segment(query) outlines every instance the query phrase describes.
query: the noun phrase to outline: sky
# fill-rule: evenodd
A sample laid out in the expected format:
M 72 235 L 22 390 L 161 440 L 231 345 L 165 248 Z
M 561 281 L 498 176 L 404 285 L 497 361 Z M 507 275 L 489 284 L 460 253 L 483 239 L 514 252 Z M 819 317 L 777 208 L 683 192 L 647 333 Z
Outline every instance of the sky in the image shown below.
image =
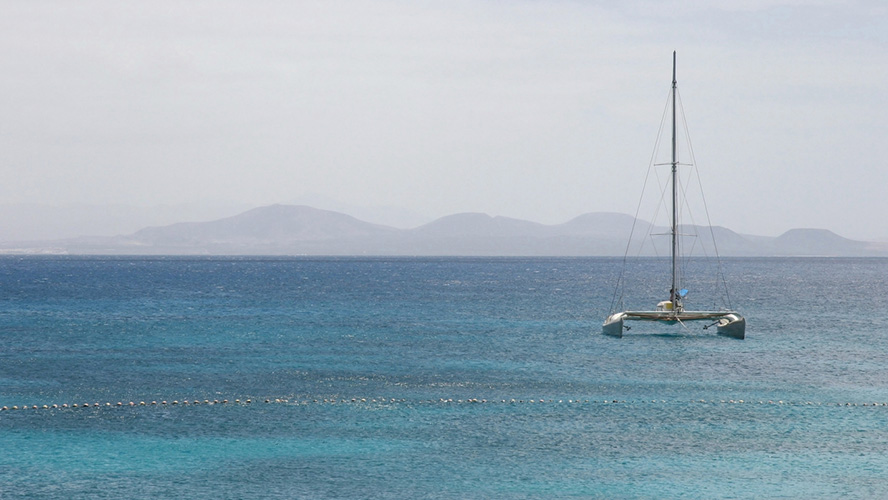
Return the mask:
M 361 207 L 396 207 L 432 218 L 462 212 L 480 212 L 553 224 L 590 212 L 635 212 L 671 82 L 672 51 L 678 51 L 678 86 L 712 223 L 741 233 L 774 236 L 793 228 L 824 228 L 854 239 L 888 240 L 888 4 L 880 1 L 783 0 L 713 1 L 451 0 L 309 1 L 0 1 L 0 204 L 109 205 L 233 204 L 255 206 L 323 198 Z

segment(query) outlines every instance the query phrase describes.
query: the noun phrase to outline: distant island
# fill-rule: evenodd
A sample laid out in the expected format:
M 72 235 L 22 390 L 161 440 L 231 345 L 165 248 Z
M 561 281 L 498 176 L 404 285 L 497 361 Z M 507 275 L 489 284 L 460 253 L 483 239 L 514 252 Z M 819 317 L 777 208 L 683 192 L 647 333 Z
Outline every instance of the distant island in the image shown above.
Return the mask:
M 127 235 L 108 237 L 82 237 L 49 241 L 7 242 L 0 244 L 0 253 L 13 254 L 138 255 L 231 255 L 392 256 L 623 256 L 633 224 L 650 227 L 650 223 L 619 213 L 591 213 L 582 215 L 562 224 L 548 225 L 523 220 L 476 213 L 455 214 L 412 229 L 401 229 L 362 221 L 346 214 L 299 205 L 272 205 L 249 210 L 234 216 L 205 222 L 183 222 L 164 226 L 148 227 Z M 743 235 L 722 227 L 712 227 L 721 256 L 888 256 L 888 244 L 850 240 L 825 229 L 794 229 L 776 237 Z M 657 255 L 657 248 L 642 249 L 641 255 Z

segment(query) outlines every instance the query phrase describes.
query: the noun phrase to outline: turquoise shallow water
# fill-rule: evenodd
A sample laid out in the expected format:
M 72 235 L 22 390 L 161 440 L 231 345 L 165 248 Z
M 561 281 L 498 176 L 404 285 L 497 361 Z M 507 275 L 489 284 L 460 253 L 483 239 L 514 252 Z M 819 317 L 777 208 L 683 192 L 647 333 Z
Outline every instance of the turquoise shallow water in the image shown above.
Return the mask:
M 888 329 L 888 259 L 728 259 L 724 263 L 733 303 L 748 318 L 747 340 L 739 341 L 696 330 L 633 329 L 622 340 L 600 336 L 600 325 L 611 304 L 619 259 L 327 259 L 7 257 L 0 259 L 0 406 L 100 403 L 101 407 L 0 411 L 0 497 L 145 498 L 178 494 L 193 498 L 723 498 L 880 496 L 888 487 L 888 375 L 885 340 Z M 627 304 L 661 294 L 660 262 L 651 258 L 630 269 L 639 296 L 626 296 Z M 180 404 L 195 399 L 219 404 Z

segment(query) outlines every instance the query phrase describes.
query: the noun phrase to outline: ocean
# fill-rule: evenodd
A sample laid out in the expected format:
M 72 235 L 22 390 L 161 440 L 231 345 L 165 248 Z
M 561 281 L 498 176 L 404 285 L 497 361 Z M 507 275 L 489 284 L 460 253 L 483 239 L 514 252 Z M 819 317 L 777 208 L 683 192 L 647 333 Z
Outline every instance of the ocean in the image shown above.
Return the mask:
M 885 496 L 888 486 L 888 258 L 728 258 L 722 262 L 732 305 L 747 318 L 747 339 L 736 341 L 698 328 L 634 328 L 621 339 L 600 335 L 623 260 L 610 258 L 244 258 L 4 256 L 0 262 L 0 408 L 0 498 L 220 498 L 391 499 L 712 498 L 836 498 Z M 650 306 L 667 291 L 664 260 L 643 259 L 630 270 Z

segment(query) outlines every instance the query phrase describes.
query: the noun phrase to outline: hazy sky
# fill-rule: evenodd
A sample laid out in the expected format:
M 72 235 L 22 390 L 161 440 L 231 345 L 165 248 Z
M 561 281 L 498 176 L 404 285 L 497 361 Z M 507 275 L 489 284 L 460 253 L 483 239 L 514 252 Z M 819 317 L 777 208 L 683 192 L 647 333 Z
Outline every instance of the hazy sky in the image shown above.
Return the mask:
M 746 233 L 776 235 L 795 227 L 825 227 L 852 238 L 888 238 L 888 4 L 880 1 L 583 1 L 579 0 L 375 1 L 0 1 L 0 202 L 154 204 L 227 201 L 260 205 L 291 202 L 309 192 L 358 205 L 403 207 L 433 217 L 471 210 L 556 224 L 590 211 L 634 213 L 671 80 L 671 51 L 677 50 L 679 86 L 713 223 Z

